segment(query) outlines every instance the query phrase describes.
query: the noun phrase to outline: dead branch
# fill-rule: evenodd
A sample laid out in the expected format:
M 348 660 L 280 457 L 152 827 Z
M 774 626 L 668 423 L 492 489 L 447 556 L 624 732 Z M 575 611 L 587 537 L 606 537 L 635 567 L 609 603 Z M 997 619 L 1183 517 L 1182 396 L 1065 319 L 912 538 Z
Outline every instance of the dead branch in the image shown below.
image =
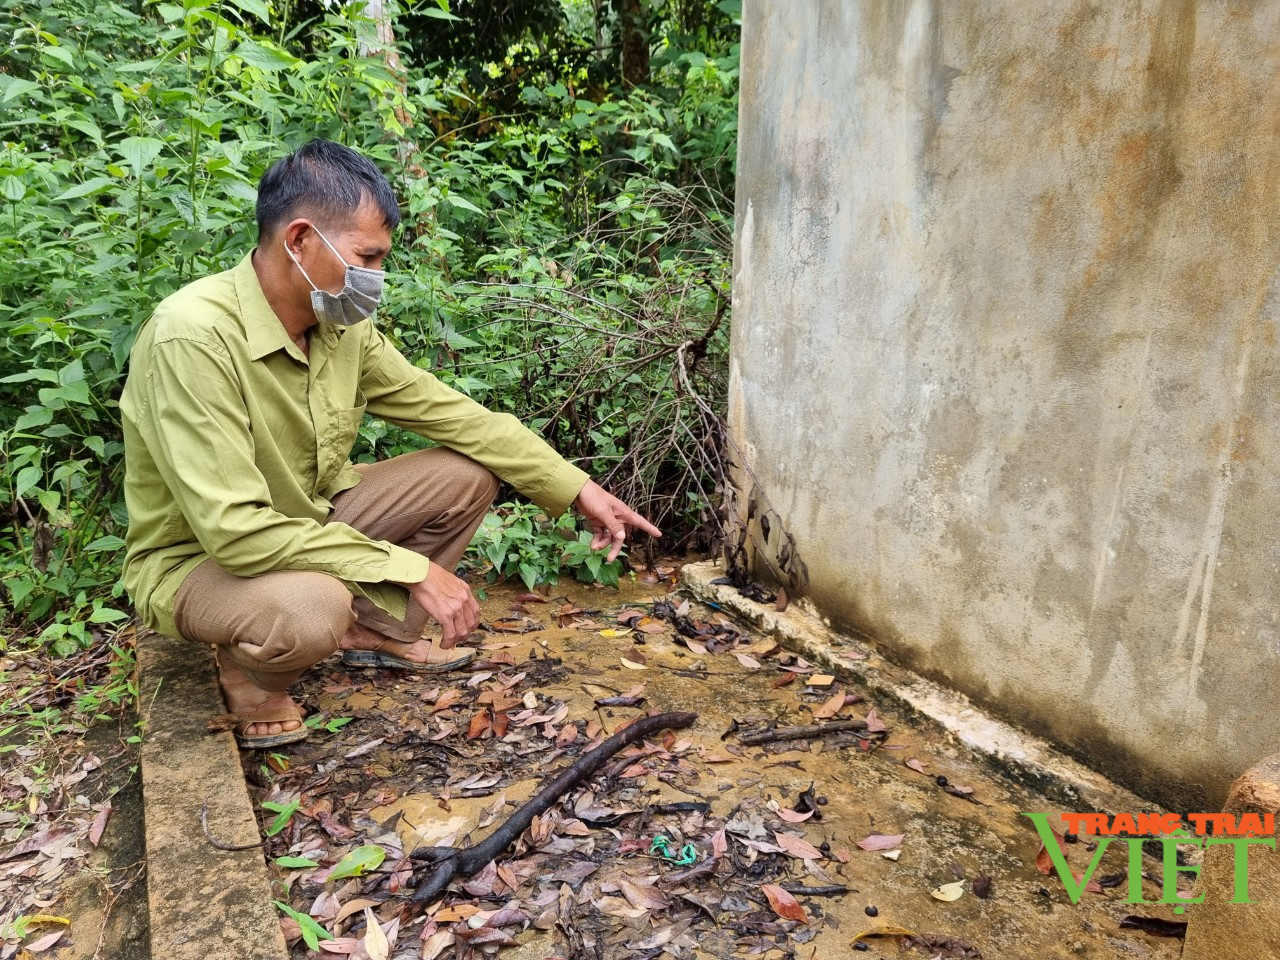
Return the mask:
M 489 863 L 515 842 L 538 816 L 553 806 L 572 788 L 584 782 L 607 760 L 623 748 L 662 730 L 687 728 L 697 720 L 697 714 L 689 712 L 672 712 L 639 719 L 572 763 L 478 845 L 464 849 L 434 847 L 412 852 L 411 857 L 435 863 L 434 869 L 415 891 L 412 899 L 419 902 L 435 900 L 455 878 L 469 876 Z
M 265 838 L 257 843 L 252 844 L 236 845 L 228 844 L 215 838 L 210 832 L 207 820 L 208 808 L 208 798 L 207 795 L 202 805 L 201 816 L 201 823 L 204 834 L 209 843 L 216 849 L 231 852 L 246 851 L 262 847 L 268 842 Z
M 745 746 L 750 746 L 795 739 L 808 739 L 824 736 L 830 733 L 867 730 L 867 723 L 862 720 L 848 720 L 814 725 L 785 727 L 759 733 L 739 736 L 739 743 Z
M 783 890 L 795 896 L 842 896 L 850 892 L 850 888 L 840 885 L 818 886 L 808 887 L 802 884 L 780 884 Z

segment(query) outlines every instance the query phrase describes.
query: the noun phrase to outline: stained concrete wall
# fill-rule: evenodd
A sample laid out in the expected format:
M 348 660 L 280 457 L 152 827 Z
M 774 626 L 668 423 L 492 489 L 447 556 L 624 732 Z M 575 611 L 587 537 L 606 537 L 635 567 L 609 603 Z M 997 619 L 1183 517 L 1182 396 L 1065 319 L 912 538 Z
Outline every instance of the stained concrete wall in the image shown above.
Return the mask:
M 1280 744 L 1280 278 L 1280 2 L 969 2 L 965 0 L 746 0 L 744 13 L 731 425 L 763 514 L 770 508 L 807 567 L 809 597 L 836 624 L 874 638 L 890 656 L 958 689 L 1156 800 L 1193 810 L 1221 801 L 1233 777 Z M 773 531 L 763 559 L 776 564 L 779 534 Z

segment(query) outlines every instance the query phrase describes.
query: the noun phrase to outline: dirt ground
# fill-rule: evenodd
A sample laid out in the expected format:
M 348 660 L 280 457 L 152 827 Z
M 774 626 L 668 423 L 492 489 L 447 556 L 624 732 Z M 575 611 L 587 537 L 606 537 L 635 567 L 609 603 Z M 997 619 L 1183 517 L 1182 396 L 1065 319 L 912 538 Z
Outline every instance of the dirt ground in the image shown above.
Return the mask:
M 487 629 L 477 659 L 460 672 L 431 676 L 348 669 L 332 659 L 303 683 L 316 731 L 308 741 L 275 754 L 244 754 L 245 770 L 264 825 L 272 825 L 267 858 L 296 857 L 315 866 L 276 865 L 278 895 L 300 919 L 285 922 L 295 956 L 315 955 L 298 936 L 306 926 L 332 936 L 325 951 L 394 958 L 499 955 L 510 960 L 565 958 L 920 956 L 1011 958 L 1176 958 L 1182 943 L 1119 926 L 1132 913 L 1175 920 L 1168 907 L 1128 904 L 1123 851 L 1108 852 L 1098 872 L 1108 884 L 1072 905 L 1057 877 L 1036 869 L 1040 842 L 1024 811 L 1066 812 L 976 762 L 937 731 L 908 722 L 852 685 L 824 685 L 807 663 L 697 605 L 685 609 L 665 584 L 628 583 L 619 591 L 562 582 L 540 603 L 517 587 L 491 587 L 482 605 Z M 697 722 L 626 750 L 531 825 L 514 848 L 431 904 L 405 897 L 426 873 L 408 854 L 419 847 L 475 844 L 508 819 L 519 805 L 575 758 L 634 719 L 657 711 L 696 711 Z M 780 726 L 866 720 L 867 728 L 747 747 L 740 737 Z M 1076 870 L 1089 863 L 1088 843 L 1064 847 Z M 1158 868 L 1148 862 L 1147 898 L 1158 899 Z
M 0 698 L 8 706 L 0 717 L 0 747 L 0 795 L 5 803 L 0 811 L 0 958 L 41 955 L 62 960 L 146 960 L 149 956 L 142 796 L 136 743 L 129 742 L 136 714 L 131 707 L 84 730 L 75 716 L 56 713 L 84 690 L 80 674 L 100 671 L 90 655 L 75 661 L 54 661 L 32 654 L 14 654 L 4 659 Z M 103 705 L 105 714 L 119 708 Z

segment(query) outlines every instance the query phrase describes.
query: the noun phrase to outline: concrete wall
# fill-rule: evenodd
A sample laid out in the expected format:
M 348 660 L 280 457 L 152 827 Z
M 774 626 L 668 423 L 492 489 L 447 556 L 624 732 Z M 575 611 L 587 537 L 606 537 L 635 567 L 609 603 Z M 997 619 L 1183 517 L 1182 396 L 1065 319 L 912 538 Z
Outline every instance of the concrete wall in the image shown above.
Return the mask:
M 967 693 L 990 709 L 1048 737 L 1146 796 L 1189 809 L 1220 802 L 1234 776 L 1280 745 L 1280 278 L 1280 2 L 970 2 L 963 0 L 745 2 L 731 423 L 764 510 L 772 508 L 808 569 L 808 596 L 835 624 L 870 635 L 891 657 Z

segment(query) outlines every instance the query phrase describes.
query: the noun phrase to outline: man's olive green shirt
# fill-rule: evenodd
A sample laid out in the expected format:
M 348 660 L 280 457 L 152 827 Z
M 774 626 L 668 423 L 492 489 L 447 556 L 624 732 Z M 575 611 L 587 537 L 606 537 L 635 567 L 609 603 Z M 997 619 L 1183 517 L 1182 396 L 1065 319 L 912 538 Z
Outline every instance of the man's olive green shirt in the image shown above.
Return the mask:
M 290 570 L 327 572 L 398 617 L 404 615 L 407 592 L 396 584 L 419 582 L 427 575 L 428 559 L 388 542 L 373 540 L 344 523 L 327 523 L 334 496 L 361 481 L 348 459 L 365 413 L 421 434 L 474 459 L 556 516 L 569 507 L 588 478 L 513 417 L 489 411 L 408 362 L 370 321 L 343 328 L 322 324 L 311 330 L 308 357 L 290 338 L 265 298 L 249 255 L 231 270 L 194 282 L 163 301 L 136 338 L 122 400 L 126 461 L 125 495 L 130 518 L 123 581 L 147 625 L 175 636 L 174 599 L 184 578 L 207 557 L 240 577 Z

